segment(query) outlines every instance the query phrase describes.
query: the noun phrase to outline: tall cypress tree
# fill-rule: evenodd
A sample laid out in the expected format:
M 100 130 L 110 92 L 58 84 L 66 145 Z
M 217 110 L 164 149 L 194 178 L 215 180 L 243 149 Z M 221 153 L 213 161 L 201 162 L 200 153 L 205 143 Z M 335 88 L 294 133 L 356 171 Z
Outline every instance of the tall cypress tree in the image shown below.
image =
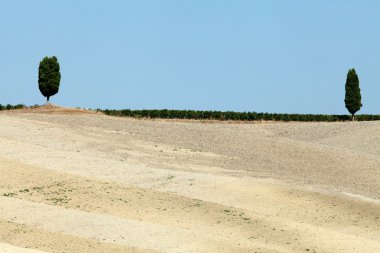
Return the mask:
M 362 106 L 361 100 L 361 96 L 359 84 L 359 79 L 354 68 L 353 68 L 348 71 L 345 87 L 345 105 L 347 109 L 352 115 L 352 120 L 354 120 L 354 114 L 358 111 L 359 111 Z
M 49 98 L 57 93 L 58 93 L 60 84 L 61 77 L 60 70 L 60 66 L 57 57 L 53 56 L 54 57 L 44 57 L 39 66 L 39 75 L 38 77 L 39 89 L 43 96 L 47 97 L 47 102 L 49 102 Z

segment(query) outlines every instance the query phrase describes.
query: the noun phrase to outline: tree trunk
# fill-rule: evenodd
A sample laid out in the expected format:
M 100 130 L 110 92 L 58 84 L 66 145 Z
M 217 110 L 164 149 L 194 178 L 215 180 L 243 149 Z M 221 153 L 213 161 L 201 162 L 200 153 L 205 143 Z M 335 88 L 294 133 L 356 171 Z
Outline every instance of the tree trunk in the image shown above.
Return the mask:
M 355 121 L 355 118 L 353 113 L 352 116 L 352 121 Z
M 49 102 L 49 98 L 51 97 L 47 96 L 47 103 L 46 103 L 48 106 Z

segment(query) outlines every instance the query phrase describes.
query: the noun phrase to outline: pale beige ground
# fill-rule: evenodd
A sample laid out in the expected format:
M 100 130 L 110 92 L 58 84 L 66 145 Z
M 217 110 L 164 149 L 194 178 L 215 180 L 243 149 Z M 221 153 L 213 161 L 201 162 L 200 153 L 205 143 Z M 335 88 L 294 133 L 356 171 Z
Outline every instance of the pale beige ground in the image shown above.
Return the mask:
M 97 113 L 61 108 L 48 107 L 35 109 L 0 113 L 0 252 L 212 252 L 380 252 L 380 122 L 237 124 L 132 119 L 109 117 Z

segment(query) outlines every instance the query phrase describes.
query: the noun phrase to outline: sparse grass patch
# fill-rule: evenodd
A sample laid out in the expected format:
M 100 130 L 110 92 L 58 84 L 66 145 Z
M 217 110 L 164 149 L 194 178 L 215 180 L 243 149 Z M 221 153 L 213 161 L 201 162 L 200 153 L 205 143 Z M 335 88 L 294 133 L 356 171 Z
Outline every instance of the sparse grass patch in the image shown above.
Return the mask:
M 3 195 L 1 196 L 9 197 L 13 197 L 17 195 L 16 193 L 12 192 L 8 193 L 1 194 Z
M 54 203 L 55 204 L 67 204 L 69 200 L 70 199 L 59 197 L 52 197 L 54 198 L 46 199 L 46 200 Z
M 169 180 L 174 179 L 176 177 L 174 175 L 170 175 L 166 178 Z

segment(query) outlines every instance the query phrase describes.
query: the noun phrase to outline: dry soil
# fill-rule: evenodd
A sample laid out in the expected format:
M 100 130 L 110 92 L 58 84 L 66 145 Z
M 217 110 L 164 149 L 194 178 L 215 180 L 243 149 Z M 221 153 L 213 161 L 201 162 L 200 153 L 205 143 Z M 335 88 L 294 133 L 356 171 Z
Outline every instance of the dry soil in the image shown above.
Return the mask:
M 18 253 L 65 252 L 168 252 L 172 253 L 203 252 L 319 252 L 349 252 L 372 253 L 380 251 L 380 122 L 238 124 L 238 123 L 154 120 L 142 120 L 112 117 L 92 112 L 51 106 L 47 108 L 26 109 L 0 113 L 0 252 Z

